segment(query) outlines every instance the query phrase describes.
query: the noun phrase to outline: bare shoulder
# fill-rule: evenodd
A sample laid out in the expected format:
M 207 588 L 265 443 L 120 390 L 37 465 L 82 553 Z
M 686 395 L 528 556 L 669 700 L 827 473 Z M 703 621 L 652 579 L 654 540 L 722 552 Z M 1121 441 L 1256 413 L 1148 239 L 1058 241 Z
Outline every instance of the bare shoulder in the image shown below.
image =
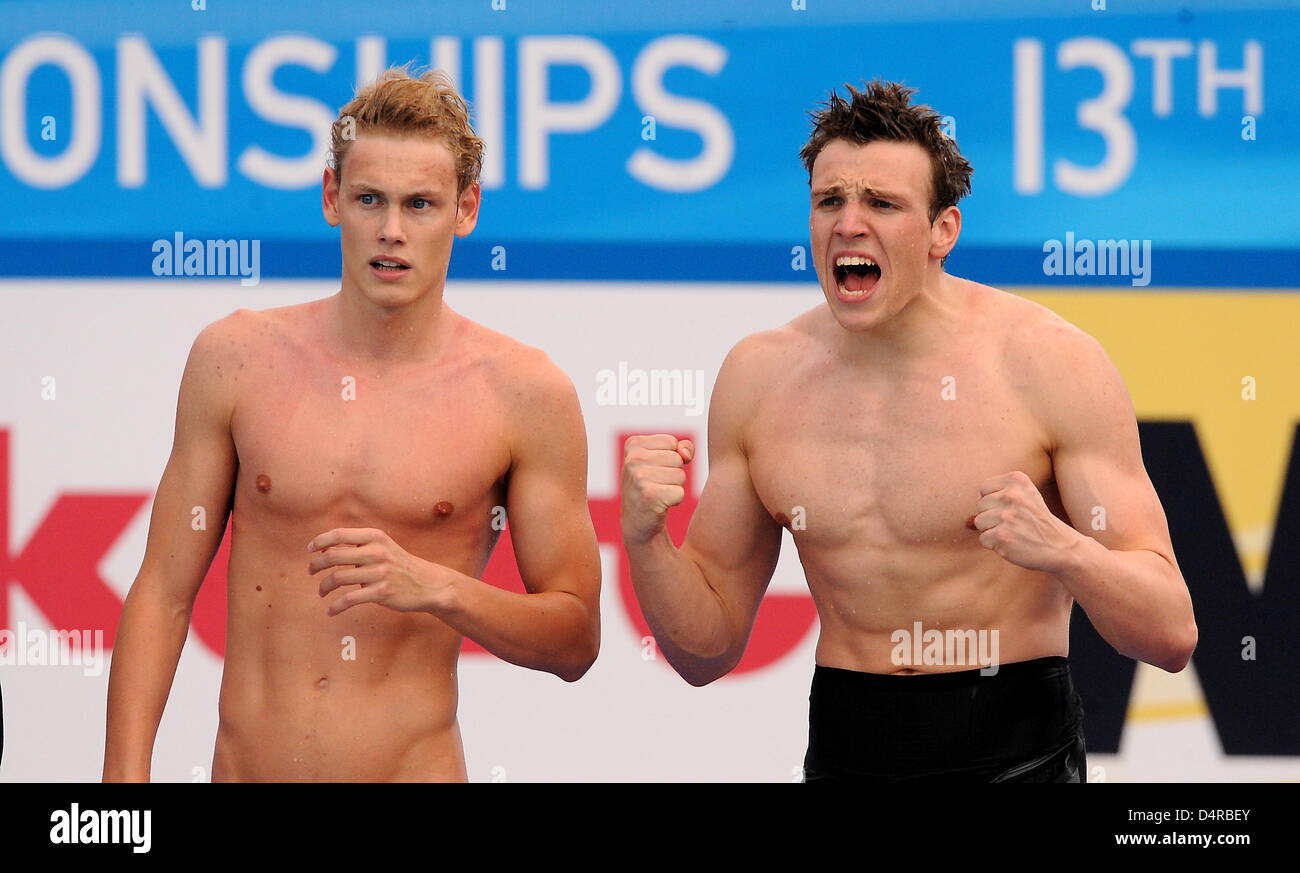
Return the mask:
M 976 306 L 996 328 L 990 331 L 996 335 L 995 347 L 999 349 L 1006 372 L 1018 381 L 1032 383 L 1043 378 L 1055 382 L 1063 375 L 1078 374 L 1077 367 L 1093 367 L 1108 359 L 1100 343 L 1093 337 L 1048 308 L 1034 301 L 989 286 L 971 283 L 973 300 Z
M 497 397 L 517 409 L 535 409 L 573 401 L 576 406 L 576 392 L 570 378 L 544 351 L 457 314 L 459 320 L 457 331 L 465 362 L 481 373 L 488 389 Z
M 724 359 L 715 382 L 709 410 L 710 447 L 729 444 L 743 448 L 747 443 L 748 424 L 764 402 L 781 393 L 780 387 L 797 377 L 802 365 L 810 361 L 823 343 L 824 320 L 830 313 L 824 305 L 802 314 L 784 325 L 749 334 L 735 344 Z
M 1009 382 L 1041 417 L 1055 443 L 1059 444 L 1067 434 L 1130 422 L 1133 417 L 1133 406 L 1122 377 L 1099 341 L 1085 331 L 1038 303 L 989 288 L 1000 296 L 992 305 L 1000 308 L 1006 329 L 1001 343 L 1003 371 Z
M 183 372 L 178 400 L 178 421 L 202 420 L 220 423 L 224 429 L 230 425 L 238 403 L 242 372 L 255 356 L 254 344 L 259 330 L 259 313 L 244 309 L 240 309 L 206 325 L 197 335 L 191 347 Z
M 797 363 L 807 358 L 810 352 L 821 344 L 829 313 L 825 304 L 801 314 L 784 325 L 749 334 L 736 343 L 725 358 L 718 377 L 719 383 L 726 382 L 728 389 L 735 391 L 744 386 L 770 386 L 772 380 L 792 371 Z
M 265 313 L 241 308 L 205 326 L 196 337 L 191 352 L 191 363 L 212 365 L 216 367 L 240 367 L 254 357 L 256 343 L 272 328 Z
M 308 302 L 258 310 L 240 309 L 231 315 L 239 317 L 247 343 L 272 342 L 284 345 L 319 341 L 322 309 L 327 304 L 327 298 Z
M 290 378 L 284 364 L 287 358 L 303 360 L 303 349 L 314 341 L 311 332 L 317 302 L 260 310 L 240 308 L 205 326 L 195 339 L 187 368 L 194 378 L 204 380 L 207 390 L 217 391 L 233 409 L 244 390 L 253 390 L 259 378 L 271 373 L 278 379 Z
M 306 338 L 310 317 L 314 309 L 314 302 L 259 310 L 240 308 L 206 326 L 199 336 L 215 351 L 221 352 L 225 357 L 249 364 L 266 359 L 264 343 L 298 341 Z

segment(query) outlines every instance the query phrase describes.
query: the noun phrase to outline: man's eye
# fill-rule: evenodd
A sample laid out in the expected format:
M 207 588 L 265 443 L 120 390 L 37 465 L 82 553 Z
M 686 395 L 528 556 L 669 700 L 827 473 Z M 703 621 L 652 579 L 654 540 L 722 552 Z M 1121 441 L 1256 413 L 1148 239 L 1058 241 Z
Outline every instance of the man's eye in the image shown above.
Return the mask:
M 818 205 L 825 206 L 837 205 L 840 199 L 838 196 L 831 196 L 822 199 Z
M 368 205 L 373 202 L 374 195 L 369 193 L 363 193 L 358 196 L 358 200 L 362 203 Z
M 413 206 L 418 209 L 422 209 L 425 206 L 429 205 L 429 201 L 423 198 L 415 198 L 412 202 Z
M 894 204 L 887 201 L 879 200 L 875 200 L 873 204 L 879 207 L 883 207 L 894 208 Z

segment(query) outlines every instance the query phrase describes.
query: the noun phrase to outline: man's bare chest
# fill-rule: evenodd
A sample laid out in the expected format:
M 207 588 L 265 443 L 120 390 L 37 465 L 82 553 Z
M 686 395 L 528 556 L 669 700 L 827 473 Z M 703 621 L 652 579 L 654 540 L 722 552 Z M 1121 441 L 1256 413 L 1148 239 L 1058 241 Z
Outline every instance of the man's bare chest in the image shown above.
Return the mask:
M 425 528 L 485 515 L 501 497 L 499 486 L 510 464 L 503 416 L 478 385 L 441 377 L 361 375 L 333 368 L 284 364 L 251 376 L 241 391 L 231 426 L 239 461 L 237 502 L 264 515 L 287 520 L 328 517 L 374 519 L 367 524 Z
M 1042 427 L 1014 389 L 989 368 L 954 368 L 951 375 L 940 368 L 882 387 L 808 383 L 783 386 L 763 403 L 748 428 L 747 443 L 751 475 L 757 494 L 773 517 L 791 529 L 800 547 L 958 545 L 972 538 L 965 522 L 975 511 L 982 481 L 1017 469 L 1026 473 L 1042 489 L 1051 490 L 1051 461 Z

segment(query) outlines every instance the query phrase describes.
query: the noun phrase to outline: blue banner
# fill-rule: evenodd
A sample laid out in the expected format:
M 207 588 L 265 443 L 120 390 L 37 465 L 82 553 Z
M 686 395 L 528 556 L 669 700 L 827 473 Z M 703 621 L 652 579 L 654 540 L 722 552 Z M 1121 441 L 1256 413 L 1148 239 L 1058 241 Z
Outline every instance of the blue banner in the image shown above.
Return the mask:
M 1300 184 L 1300 94 L 1290 60 L 1300 54 L 1300 10 L 1291 4 L 1235 2 L 847 2 L 780 0 L 762 3 L 550 3 L 501 0 L 368 4 L 338 2 L 280 3 L 139 0 L 133 3 L 0 2 L 0 198 L 0 275 L 151 275 L 154 242 L 175 237 L 260 240 L 263 276 L 337 276 L 337 233 L 320 216 L 320 184 L 329 124 L 355 87 L 391 64 L 413 61 L 446 69 L 472 104 L 476 127 L 487 142 L 481 222 L 453 257 L 452 275 L 493 277 L 493 251 L 510 252 L 510 278 L 615 278 L 797 281 L 798 247 L 807 245 L 808 191 L 798 152 L 809 131 L 807 113 L 835 87 L 876 77 L 905 82 L 936 110 L 975 168 L 972 195 L 961 204 L 965 228 L 948 267 L 988 282 L 1042 283 L 1047 249 L 1064 239 L 1143 241 L 1151 248 L 1151 285 L 1295 286 L 1300 263 L 1300 213 L 1292 202 Z M 1070 282 L 1131 285 L 1125 277 L 1079 275 Z

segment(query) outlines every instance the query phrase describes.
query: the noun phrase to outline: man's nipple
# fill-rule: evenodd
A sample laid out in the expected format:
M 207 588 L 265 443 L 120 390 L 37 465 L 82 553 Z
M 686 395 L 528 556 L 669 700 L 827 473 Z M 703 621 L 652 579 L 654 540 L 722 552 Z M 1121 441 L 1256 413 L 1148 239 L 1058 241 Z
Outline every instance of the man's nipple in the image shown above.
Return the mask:
M 264 494 L 269 492 L 271 489 L 271 480 L 269 476 L 263 473 L 257 476 L 255 482 L 258 491 Z

